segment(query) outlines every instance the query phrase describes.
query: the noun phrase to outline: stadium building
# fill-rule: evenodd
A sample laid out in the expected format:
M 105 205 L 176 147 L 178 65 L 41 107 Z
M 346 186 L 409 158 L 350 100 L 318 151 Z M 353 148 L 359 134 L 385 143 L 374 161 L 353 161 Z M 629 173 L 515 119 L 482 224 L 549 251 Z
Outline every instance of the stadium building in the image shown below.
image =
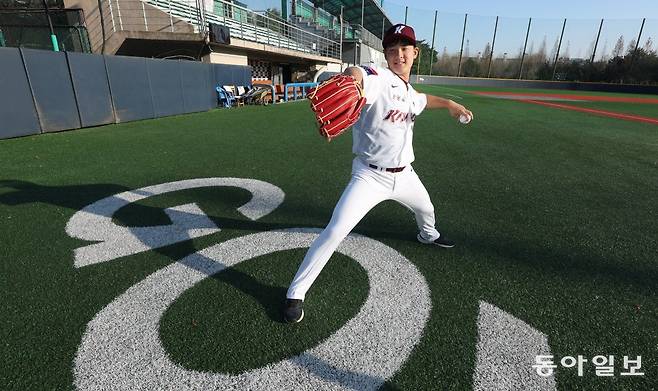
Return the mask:
M 348 64 L 369 63 L 385 64 L 381 43 L 383 32 L 392 24 L 376 0 L 282 0 L 281 9 L 255 10 L 236 0 L 23 0 L 0 2 L 0 46 L 52 49 L 56 45 L 62 50 L 88 53 L 199 61 L 208 63 L 250 66 L 252 71 L 252 82 L 277 85 L 293 82 L 312 81 L 321 71 L 338 72 Z

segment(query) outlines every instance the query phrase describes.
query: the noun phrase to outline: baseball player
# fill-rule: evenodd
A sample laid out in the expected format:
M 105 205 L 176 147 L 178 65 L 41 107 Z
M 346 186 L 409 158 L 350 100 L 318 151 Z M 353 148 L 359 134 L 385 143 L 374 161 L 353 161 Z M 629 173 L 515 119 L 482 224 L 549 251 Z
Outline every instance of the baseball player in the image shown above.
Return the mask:
M 416 92 L 409 83 L 412 65 L 419 52 L 413 28 L 403 24 L 396 24 L 385 33 L 383 44 L 388 69 L 371 66 L 350 67 L 343 73 L 351 76 L 362 86 L 366 101 L 359 118 L 353 127 L 353 152 L 356 156 L 353 162 L 351 179 L 338 202 L 328 225 L 310 247 L 288 290 L 283 319 L 289 323 L 298 323 L 304 318 L 303 301 L 308 290 L 340 243 L 366 214 L 376 205 L 385 200 L 395 200 L 414 212 L 419 231 L 417 238 L 420 243 L 448 248 L 454 247 L 454 243 L 436 229 L 434 209 L 428 193 L 411 165 L 414 160 L 412 144 L 414 119 L 426 108 L 446 108 L 452 117 L 472 119 L 473 114 L 463 106 L 449 100 Z

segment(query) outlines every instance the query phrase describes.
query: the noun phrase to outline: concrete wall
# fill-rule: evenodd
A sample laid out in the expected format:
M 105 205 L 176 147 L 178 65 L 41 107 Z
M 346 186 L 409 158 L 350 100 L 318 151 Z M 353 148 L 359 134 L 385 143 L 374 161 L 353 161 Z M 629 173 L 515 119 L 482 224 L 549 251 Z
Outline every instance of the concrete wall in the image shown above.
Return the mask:
M 177 39 L 176 34 L 194 34 L 194 27 L 188 23 L 170 15 L 150 5 L 143 3 L 139 0 L 113 0 L 109 2 L 105 0 L 101 2 L 102 10 L 98 6 L 98 0 L 63 0 L 66 8 L 79 8 L 83 10 L 85 17 L 85 24 L 87 28 L 93 53 L 115 54 L 127 36 L 134 36 L 136 32 L 161 33 L 151 39 Z M 103 25 L 105 29 L 105 46 L 103 49 Z M 101 24 L 101 12 L 105 22 Z M 180 39 L 188 39 L 186 36 Z M 144 14 L 147 18 L 145 23 Z
M 248 58 L 246 55 L 230 54 L 229 53 L 213 52 L 203 57 L 202 61 L 206 63 L 221 64 L 235 65 L 248 66 Z

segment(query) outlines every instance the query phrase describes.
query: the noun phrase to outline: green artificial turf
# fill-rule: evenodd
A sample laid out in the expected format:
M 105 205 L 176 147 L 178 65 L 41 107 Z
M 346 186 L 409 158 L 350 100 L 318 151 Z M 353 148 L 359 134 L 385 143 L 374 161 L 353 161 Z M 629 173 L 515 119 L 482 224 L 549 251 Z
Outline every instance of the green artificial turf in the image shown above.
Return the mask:
M 414 130 L 415 168 L 434 201 L 439 229 L 458 243 L 451 251 L 417 244 L 414 219 L 405 208 L 391 201 L 376 206 L 354 230 L 396 249 L 417 266 L 431 288 L 432 312 L 422 338 L 402 369 L 384 385 L 387 390 L 460 390 L 472 388 L 479 301 L 489 302 L 546 334 L 554 356 L 614 355 L 617 361 L 615 378 L 596 377 L 591 363 L 582 378 L 572 369 L 559 368 L 556 378 L 559 390 L 647 390 L 656 389 L 658 245 L 658 127 L 519 102 L 460 94 L 460 101 L 476 114 L 470 126 L 461 125 L 442 111 L 426 111 L 417 118 Z M 268 107 L 246 107 L 0 141 L 1 298 L 3 305 L 2 350 L 6 359 L 0 374 L 0 389 L 73 389 L 73 359 L 87 324 L 105 306 L 147 276 L 195 251 L 246 234 L 280 228 L 324 227 L 348 179 L 351 165 L 351 134 L 326 144 L 317 134 L 312 114 L 304 102 Z M 280 307 L 288 284 L 304 254 L 304 250 L 283 251 L 249 260 L 207 279 L 185 292 L 165 313 L 158 332 L 173 361 L 189 369 L 237 373 L 294 355 L 318 344 L 357 313 L 367 294 L 367 276 L 357 262 L 335 254 L 308 295 L 306 320 L 295 328 L 280 323 Z M 168 224 L 163 208 L 194 202 L 223 230 L 208 236 L 100 264 L 74 268 L 73 249 L 88 243 L 68 237 L 64 229 L 70 217 L 85 206 L 110 195 L 154 184 L 201 177 L 234 177 L 260 179 L 280 187 L 286 194 L 284 202 L 270 214 L 252 223 L 234 210 L 249 199 L 249 192 L 233 188 L 200 188 L 149 198 L 116 212 L 114 221 L 130 227 Z M 642 356 L 643 377 L 619 377 L 623 356 Z M 456 92 L 442 87 L 418 86 L 418 90 L 438 95 Z

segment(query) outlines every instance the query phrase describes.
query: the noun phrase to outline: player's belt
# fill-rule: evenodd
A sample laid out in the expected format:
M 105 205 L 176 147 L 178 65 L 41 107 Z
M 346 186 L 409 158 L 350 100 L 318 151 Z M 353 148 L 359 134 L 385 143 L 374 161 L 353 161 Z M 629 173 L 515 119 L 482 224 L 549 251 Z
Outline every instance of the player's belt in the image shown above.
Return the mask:
M 403 171 L 406 166 L 400 167 L 389 168 L 379 167 L 373 164 L 369 164 L 369 167 L 373 169 L 383 171 L 395 173 Z

